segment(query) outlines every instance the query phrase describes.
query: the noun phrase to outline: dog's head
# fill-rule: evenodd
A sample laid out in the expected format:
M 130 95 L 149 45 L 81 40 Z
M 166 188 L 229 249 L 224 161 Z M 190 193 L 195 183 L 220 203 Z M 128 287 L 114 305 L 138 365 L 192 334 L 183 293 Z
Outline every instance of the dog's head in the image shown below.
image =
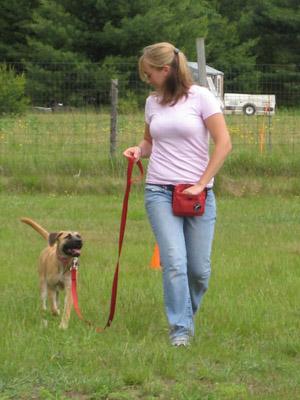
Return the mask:
M 56 244 L 59 253 L 64 256 L 75 257 L 79 257 L 81 253 L 81 249 L 83 245 L 83 242 L 81 236 L 78 232 L 65 231 L 61 231 L 57 233 L 49 233 L 49 246 L 53 246 Z

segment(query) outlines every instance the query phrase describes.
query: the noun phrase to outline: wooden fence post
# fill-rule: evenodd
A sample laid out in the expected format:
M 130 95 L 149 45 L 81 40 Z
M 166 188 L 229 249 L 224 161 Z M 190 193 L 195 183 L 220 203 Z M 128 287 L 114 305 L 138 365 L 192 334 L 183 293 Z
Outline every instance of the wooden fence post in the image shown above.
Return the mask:
M 207 81 L 206 68 L 206 64 L 205 47 L 204 38 L 197 38 L 196 41 L 197 56 L 198 70 L 199 84 L 202 86 L 207 87 Z
M 117 109 L 118 105 L 118 79 L 112 79 L 111 82 L 111 116 L 110 137 L 110 156 L 114 158 L 116 150 L 117 144 L 117 121 L 118 113 Z

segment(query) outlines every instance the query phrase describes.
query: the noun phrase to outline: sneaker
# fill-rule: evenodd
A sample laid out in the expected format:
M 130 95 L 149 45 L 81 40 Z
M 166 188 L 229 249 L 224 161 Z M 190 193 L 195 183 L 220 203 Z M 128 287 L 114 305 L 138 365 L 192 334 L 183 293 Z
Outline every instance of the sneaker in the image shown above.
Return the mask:
M 179 336 L 181 337 L 176 337 L 172 339 L 171 344 L 171 345 L 175 347 L 179 347 L 181 346 L 185 347 L 189 346 L 189 338 L 185 336 Z

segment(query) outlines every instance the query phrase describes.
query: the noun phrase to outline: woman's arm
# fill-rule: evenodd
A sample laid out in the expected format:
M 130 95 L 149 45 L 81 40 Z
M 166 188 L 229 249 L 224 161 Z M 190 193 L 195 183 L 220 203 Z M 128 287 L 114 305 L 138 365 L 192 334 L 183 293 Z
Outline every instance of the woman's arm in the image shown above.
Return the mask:
M 129 158 L 133 157 L 137 162 L 140 158 L 147 158 L 150 156 L 152 149 L 152 139 L 150 134 L 149 125 L 145 123 L 144 139 L 140 142 L 138 146 L 134 146 L 127 149 L 123 152 L 123 155 L 128 158 Z
M 188 189 L 184 191 L 187 194 L 198 194 L 204 190 L 204 189 L 210 181 L 217 173 L 223 164 L 227 156 L 230 152 L 232 148 L 230 137 L 223 114 L 217 113 L 209 117 L 204 121 L 206 126 L 209 131 L 212 138 L 215 146 L 206 169 L 204 173 L 197 184 Z

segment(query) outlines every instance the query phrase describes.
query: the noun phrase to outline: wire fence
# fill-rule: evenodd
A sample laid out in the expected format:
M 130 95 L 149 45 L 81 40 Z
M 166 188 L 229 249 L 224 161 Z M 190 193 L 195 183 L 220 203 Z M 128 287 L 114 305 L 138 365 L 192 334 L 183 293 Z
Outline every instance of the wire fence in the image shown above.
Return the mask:
M 150 89 L 139 80 L 136 64 L 124 64 L 111 68 L 95 64 L 57 64 L 47 64 L 13 65 L 16 71 L 23 72 L 26 78 L 26 94 L 30 102 L 27 114 L 20 116 L 1 116 L 0 121 L 0 173 L 4 176 L 13 174 L 17 170 L 24 174 L 46 173 L 61 171 L 75 175 L 84 172 L 90 175 L 100 174 L 102 162 L 110 162 L 111 154 L 111 78 L 118 78 L 118 94 L 115 145 L 115 158 L 120 160 L 123 149 L 138 142 L 143 135 L 144 125 L 143 106 Z M 283 154 L 295 153 L 300 150 L 300 77 L 299 66 L 292 65 L 282 66 L 268 65 L 270 66 L 246 66 L 242 68 L 217 68 L 223 78 L 222 87 L 225 93 L 255 95 L 258 100 L 264 95 L 274 95 L 276 105 L 273 111 L 264 106 L 261 113 L 257 111 L 248 113 L 245 107 L 237 104 L 228 108 L 225 101 L 225 115 L 231 134 L 235 151 L 276 152 Z
M 32 105 L 53 108 L 60 105 L 78 108 L 92 106 L 98 109 L 102 106 L 110 103 L 110 80 L 116 77 L 119 81 L 119 88 L 120 98 L 125 99 L 134 97 L 140 106 L 144 104 L 144 96 L 150 90 L 139 79 L 136 63 L 109 64 L 87 63 L 27 63 L 25 64 L 7 64 L 19 73 L 24 73 L 27 79 L 26 92 Z M 256 65 L 248 64 L 236 66 L 216 66 L 217 70 L 208 66 L 207 73 L 213 77 L 218 73 L 223 76 L 222 91 L 228 93 L 271 94 L 276 95 L 276 103 L 278 107 L 300 107 L 300 65 Z M 196 64 L 191 61 L 190 65 L 195 81 L 198 77 L 198 74 L 191 65 Z

